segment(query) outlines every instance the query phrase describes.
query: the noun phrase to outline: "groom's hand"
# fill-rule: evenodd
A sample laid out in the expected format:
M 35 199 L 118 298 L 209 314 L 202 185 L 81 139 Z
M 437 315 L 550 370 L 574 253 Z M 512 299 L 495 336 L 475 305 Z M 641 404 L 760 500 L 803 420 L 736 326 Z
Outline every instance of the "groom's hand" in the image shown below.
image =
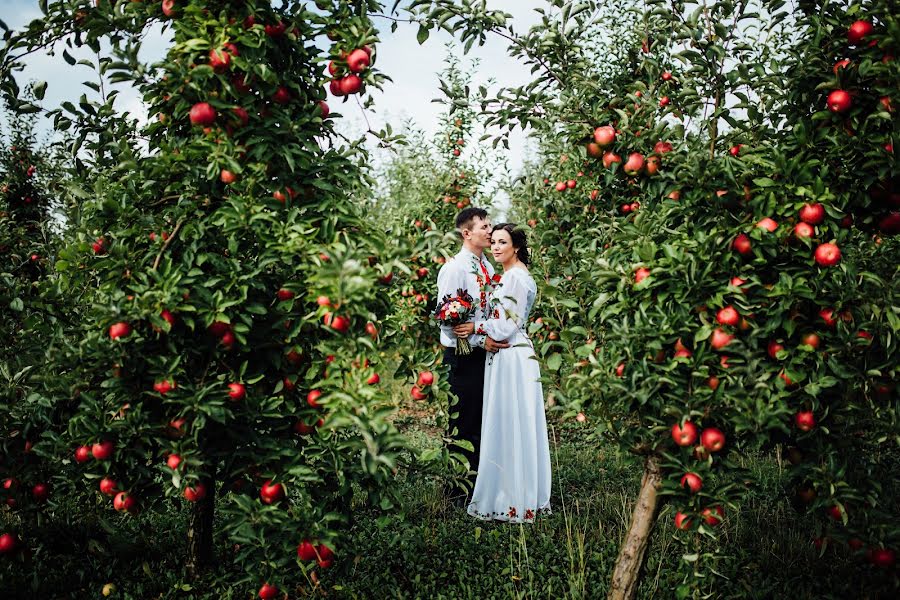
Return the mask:
M 471 321 L 467 323 L 461 324 L 453 327 L 453 331 L 458 338 L 466 338 L 474 332 L 475 326 Z
M 488 336 L 485 338 L 484 347 L 486 351 L 494 353 L 502 349 L 508 348 L 510 346 L 508 342 L 504 341 L 497 341 Z

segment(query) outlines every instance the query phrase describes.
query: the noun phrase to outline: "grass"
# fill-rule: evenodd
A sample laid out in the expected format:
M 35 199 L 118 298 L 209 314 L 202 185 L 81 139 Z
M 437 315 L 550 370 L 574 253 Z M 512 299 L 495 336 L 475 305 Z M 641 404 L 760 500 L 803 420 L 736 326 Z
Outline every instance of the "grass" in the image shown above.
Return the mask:
M 579 425 L 552 423 L 551 451 L 554 464 L 553 514 L 531 525 L 494 524 L 475 520 L 442 501 L 439 482 L 402 475 L 398 483 L 407 502 L 406 511 L 388 517 L 371 507 L 359 506 L 342 559 L 315 586 L 297 571 L 299 585 L 290 597 L 482 599 L 501 598 L 603 598 L 640 481 L 641 464 L 634 458 L 588 441 Z M 23 564 L 25 571 L 11 574 L 0 567 L 2 598 L 97 598 L 104 583 L 114 582 L 118 589 L 113 598 L 248 598 L 252 586 L 241 581 L 242 574 L 232 570 L 226 555 L 231 551 L 224 540 L 220 546 L 221 566 L 198 582 L 188 582 L 182 568 L 187 511 L 179 504 L 163 515 L 140 515 L 107 528 L 90 505 L 72 505 L 68 523 L 44 523 L 40 535 L 55 542 Z M 718 559 L 701 563 L 716 569 L 690 597 L 737 598 L 892 598 L 897 591 L 897 577 L 876 570 L 846 554 L 830 550 L 820 559 L 810 542 L 814 519 L 796 514 L 782 494 L 782 474 L 775 460 L 757 455 L 743 459 L 759 481 L 737 516 L 730 515 L 717 540 L 705 541 L 707 547 L 719 547 Z M 694 565 L 680 558 L 690 551 L 675 535 L 669 508 L 660 515 L 649 550 L 638 598 L 671 598 Z M 399 413 L 397 423 L 422 448 L 436 444 L 439 428 L 431 412 L 410 409 Z

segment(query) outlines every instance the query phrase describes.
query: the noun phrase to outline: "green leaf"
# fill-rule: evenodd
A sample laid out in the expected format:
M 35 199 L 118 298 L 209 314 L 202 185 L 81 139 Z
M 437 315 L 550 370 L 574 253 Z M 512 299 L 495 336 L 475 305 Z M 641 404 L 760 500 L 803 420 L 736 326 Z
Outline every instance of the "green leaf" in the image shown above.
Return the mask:
M 424 25 L 420 25 L 416 38 L 419 44 L 422 45 L 429 38 L 430 34 L 428 27 Z
M 47 81 L 41 81 L 33 86 L 33 92 L 37 100 L 42 100 L 44 98 L 47 86 Z
M 547 360 L 547 368 L 552 371 L 557 371 L 561 367 L 562 361 L 562 355 L 559 353 L 553 353 Z

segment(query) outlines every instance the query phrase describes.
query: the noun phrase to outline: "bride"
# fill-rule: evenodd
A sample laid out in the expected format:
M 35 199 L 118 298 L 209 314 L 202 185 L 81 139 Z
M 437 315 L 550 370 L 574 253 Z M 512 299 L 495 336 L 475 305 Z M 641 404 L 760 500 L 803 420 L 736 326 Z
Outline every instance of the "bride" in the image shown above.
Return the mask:
M 500 224 L 493 228 L 491 236 L 491 251 L 496 262 L 503 266 L 503 275 L 491 295 L 492 319 L 476 323 L 476 333 L 489 335 L 492 339 L 508 341 L 510 347 L 488 355 L 484 384 L 480 458 L 475 486 L 467 511 L 472 517 L 520 523 L 533 521 L 536 515 L 550 512 L 551 470 L 549 448 L 539 367 L 531 342 L 526 333 L 526 325 L 536 297 L 536 285 L 527 268 L 529 257 L 525 232 L 511 224 Z

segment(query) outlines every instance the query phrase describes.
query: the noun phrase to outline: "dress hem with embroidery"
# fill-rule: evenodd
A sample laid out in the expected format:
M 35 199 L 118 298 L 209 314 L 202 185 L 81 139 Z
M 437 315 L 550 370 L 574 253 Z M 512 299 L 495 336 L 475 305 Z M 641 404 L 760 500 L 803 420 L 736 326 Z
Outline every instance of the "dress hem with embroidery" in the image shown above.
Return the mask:
M 474 503 L 470 503 L 467 509 L 467 513 L 474 518 L 484 521 L 494 521 L 510 523 L 533 523 L 537 517 L 551 515 L 552 513 L 549 501 L 545 505 L 535 510 L 530 509 L 526 509 L 524 516 L 519 516 L 517 511 L 513 506 L 506 512 L 479 513 L 474 507 Z

